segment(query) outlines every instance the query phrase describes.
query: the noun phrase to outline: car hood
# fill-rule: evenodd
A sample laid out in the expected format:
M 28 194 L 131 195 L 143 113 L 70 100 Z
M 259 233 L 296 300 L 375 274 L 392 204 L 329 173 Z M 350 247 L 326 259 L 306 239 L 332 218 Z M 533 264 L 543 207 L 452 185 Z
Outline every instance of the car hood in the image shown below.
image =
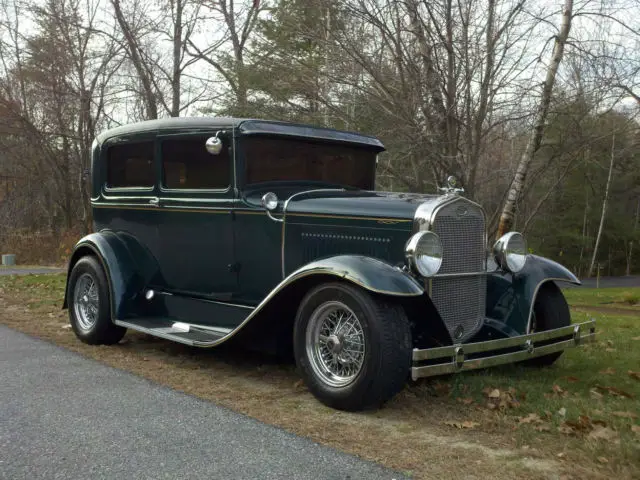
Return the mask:
M 312 191 L 307 193 L 292 196 L 287 203 L 286 210 L 287 216 L 314 215 L 325 215 L 351 217 L 361 217 L 385 219 L 413 220 L 416 210 L 421 203 L 438 196 L 432 195 L 406 194 L 408 193 L 347 191 L 333 192 Z

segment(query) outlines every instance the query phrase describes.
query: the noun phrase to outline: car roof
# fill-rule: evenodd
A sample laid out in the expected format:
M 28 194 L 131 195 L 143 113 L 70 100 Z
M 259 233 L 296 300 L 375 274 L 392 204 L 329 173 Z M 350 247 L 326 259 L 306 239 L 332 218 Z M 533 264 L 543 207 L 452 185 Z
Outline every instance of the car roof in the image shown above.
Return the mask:
M 380 140 L 375 137 L 354 132 L 350 132 L 315 126 L 281 121 L 242 118 L 220 117 L 173 117 L 164 119 L 150 120 L 124 125 L 107 130 L 98 135 L 96 140 L 100 144 L 115 137 L 127 136 L 145 132 L 157 132 L 195 129 L 237 128 L 241 135 L 259 135 L 280 136 L 336 143 L 346 143 L 364 146 L 380 151 L 385 149 Z

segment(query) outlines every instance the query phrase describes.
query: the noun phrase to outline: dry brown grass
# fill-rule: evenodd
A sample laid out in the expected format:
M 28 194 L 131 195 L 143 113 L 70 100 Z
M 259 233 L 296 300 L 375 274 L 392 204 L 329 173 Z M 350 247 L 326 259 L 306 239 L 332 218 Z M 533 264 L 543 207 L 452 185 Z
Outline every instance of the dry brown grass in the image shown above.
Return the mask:
M 564 436 L 556 432 L 538 433 L 529 425 L 519 426 L 514 419 L 525 412 L 495 411 L 487 409 L 481 393 L 466 389 L 464 380 L 423 381 L 409 386 L 383 409 L 361 413 L 348 413 L 332 410 L 318 403 L 302 384 L 293 366 L 262 355 L 225 348 L 210 350 L 194 349 L 130 331 L 119 345 L 112 347 L 91 347 L 78 342 L 68 325 L 67 311 L 59 311 L 59 297 L 63 276 L 34 277 L 26 289 L 26 280 L 0 283 L 0 323 L 44 339 L 117 368 L 123 369 L 183 392 L 208 400 L 321 443 L 410 474 L 417 478 L 612 478 L 639 478 L 640 466 L 633 450 L 618 454 L 621 445 L 591 445 L 585 439 Z M 457 429 L 444 422 L 478 422 L 472 429 Z M 474 384 L 482 376 L 466 377 Z M 496 379 L 487 378 L 488 385 Z
M 50 265 L 61 266 L 66 264 L 75 244 L 82 237 L 77 231 L 64 231 L 59 233 L 45 232 L 39 232 L 17 231 L 0 235 L 0 253 L 6 254 L 10 253 L 16 255 L 17 262 L 21 265 Z

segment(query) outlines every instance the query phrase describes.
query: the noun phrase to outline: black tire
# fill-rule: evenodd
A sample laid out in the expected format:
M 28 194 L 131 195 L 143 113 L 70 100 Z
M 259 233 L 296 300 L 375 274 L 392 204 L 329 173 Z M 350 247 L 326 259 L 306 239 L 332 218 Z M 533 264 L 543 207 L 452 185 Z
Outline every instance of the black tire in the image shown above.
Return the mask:
M 411 363 L 412 342 L 409 323 L 402 307 L 350 285 L 339 283 L 322 284 L 310 291 L 301 302 L 296 318 L 294 330 L 294 352 L 296 363 L 309 390 L 325 405 L 341 410 L 354 411 L 379 406 L 390 399 L 403 388 L 408 376 Z M 313 353 L 313 347 L 307 348 L 307 338 L 314 326 L 310 324 L 315 313 L 332 304 L 341 304 L 347 306 L 357 319 L 365 346 L 360 368 L 347 385 L 330 385 L 328 378 L 318 371 L 317 355 Z M 341 340 L 345 349 L 350 340 L 345 341 Z
M 115 325 L 111 319 L 111 309 L 108 283 L 104 270 L 94 256 L 84 256 L 74 266 L 69 277 L 67 294 L 70 323 L 75 334 L 82 342 L 93 345 L 110 345 L 118 343 L 126 333 L 126 328 Z M 97 314 L 93 314 L 93 323 L 88 325 L 82 312 L 82 299 L 76 303 L 76 288 L 79 281 L 87 283 L 89 278 L 95 285 L 95 290 L 91 290 L 97 297 L 97 306 L 93 311 L 97 310 Z M 89 308 L 87 303 L 83 305 L 85 309 Z
M 541 286 L 535 300 L 531 332 L 537 332 L 559 328 L 570 325 L 571 321 L 571 317 L 569 307 L 563 294 L 559 287 L 554 282 L 547 282 Z M 560 351 L 528 360 L 524 364 L 535 367 L 543 367 L 552 365 L 564 352 Z

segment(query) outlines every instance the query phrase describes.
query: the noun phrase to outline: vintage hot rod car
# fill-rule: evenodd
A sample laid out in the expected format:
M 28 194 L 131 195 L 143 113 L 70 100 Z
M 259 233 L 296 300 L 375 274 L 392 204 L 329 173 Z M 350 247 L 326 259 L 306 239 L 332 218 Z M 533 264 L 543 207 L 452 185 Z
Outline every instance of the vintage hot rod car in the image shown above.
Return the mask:
M 571 326 L 569 308 L 556 282 L 580 283 L 568 269 L 548 259 L 528 254 L 523 236 L 511 231 L 488 249 L 484 209 L 460 195 L 452 179 L 438 196 L 374 191 L 377 156 L 385 148 L 377 138 L 354 133 L 274 121 L 218 118 L 183 118 L 148 121 L 112 129 L 98 136 L 93 145 L 91 163 L 92 204 L 95 232 L 79 241 L 70 259 L 64 306 L 69 308 L 71 326 L 81 341 L 91 344 L 116 344 L 129 328 L 196 347 L 214 347 L 232 339 L 291 351 L 310 392 L 334 408 L 354 410 L 382 404 L 401 389 L 410 375 L 414 379 L 521 361 L 538 366 L 552 364 L 566 348 L 594 338 L 594 321 Z

